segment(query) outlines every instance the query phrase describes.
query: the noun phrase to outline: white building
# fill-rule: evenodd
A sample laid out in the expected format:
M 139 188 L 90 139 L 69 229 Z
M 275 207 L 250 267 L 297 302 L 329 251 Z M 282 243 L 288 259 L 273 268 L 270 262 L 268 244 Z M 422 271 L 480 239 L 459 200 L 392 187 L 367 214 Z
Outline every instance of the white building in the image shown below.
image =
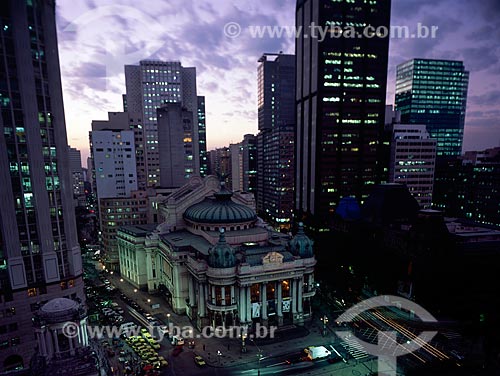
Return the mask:
M 100 130 L 91 132 L 91 144 L 97 196 L 99 200 L 105 198 L 122 197 L 126 197 L 130 196 L 131 192 L 137 190 L 137 181 L 136 164 L 134 140 L 134 130 Z
M 265 325 L 279 325 L 302 322 L 311 317 L 311 298 L 315 295 L 313 274 L 315 263 L 311 240 L 305 235 L 301 226 L 295 238 L 271 230 L 256 216 L 253 195 L 229 192 L 213 175 L 204 179 L 194 177 L 186 184 L 158 204 L 161 217 L 160 226 L 124 226 L 117 233 L 121 276 L 137 287 L 148 291 L 161 293 L 176 313 L 187 315 L 197 327 L 227 325 L 251 325 L 258 322 Z
M 393 124 L 393 135 L 391 145 L 391 158 L 389 174 L 389 182 L 394 183 L 405 184 L 423 209 L 431 206 L 434 181 L 434 177 L 436 153 L 436 140 L 431 138 L 424 125 L 408 124 Z

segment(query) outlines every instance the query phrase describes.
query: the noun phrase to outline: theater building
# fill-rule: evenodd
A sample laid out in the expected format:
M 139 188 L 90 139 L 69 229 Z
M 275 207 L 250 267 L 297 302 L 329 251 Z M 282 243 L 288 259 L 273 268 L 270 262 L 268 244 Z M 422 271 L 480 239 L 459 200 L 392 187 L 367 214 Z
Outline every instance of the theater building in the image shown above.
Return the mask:
M 138 288 L 152 292 L 159 292 L 164 295 L 174 312 L 187 315 L 198 328 L 209 325 L 250 325 L 257 322 L 266 325 L 281 325 L 295 323 L 301 323 L 311 317 L 311 299 L 314 295 L 314 267 L 316 263 L 313 250 L 313 242 L 305 235 L 301 223 L 295 236 L 275 232 L 256 215 L 253 195 L 228 191 L 213 175 L 204 179 L 194 177 L 184 186 L 158 202 L 158 209 L 161 225 L 125 226 L 119 229 L 117 237 L 122 277 Z

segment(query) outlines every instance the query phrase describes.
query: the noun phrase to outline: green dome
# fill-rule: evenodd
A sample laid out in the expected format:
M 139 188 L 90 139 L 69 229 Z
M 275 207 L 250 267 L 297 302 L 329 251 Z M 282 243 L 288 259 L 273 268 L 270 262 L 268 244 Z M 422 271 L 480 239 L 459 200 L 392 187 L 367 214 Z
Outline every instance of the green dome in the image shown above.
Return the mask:
M 201 202 L 191 206 L 185 211 L 183 216 L 185 220 L 197 223 L 220 224 L 224 224 L 241 223 L 253 221 L 257 219 L 256 213 L 250 207 L 231 201 L 232 193 L 223 187 L 220 192 L 214 194 L 215 199 L 207 198 Z
M 313 257 L 313 242 L 304 232 L 304 227 L 302 221 L 298 225 L 298 231 L 296 235 L 292 239 L 289 244 L 290 246 L 290 250 L 293 255 L 298 256 L 302 258 L 308 258 Z
M 235 253 L 231 246 L 226 242 L 225 237 L 225 232 L 222 227 L 220 230 L 218 243 L 213 246 L 209 251 L 208 265 L 213 268 L 227 268 L 234 267 L 236 263 Z

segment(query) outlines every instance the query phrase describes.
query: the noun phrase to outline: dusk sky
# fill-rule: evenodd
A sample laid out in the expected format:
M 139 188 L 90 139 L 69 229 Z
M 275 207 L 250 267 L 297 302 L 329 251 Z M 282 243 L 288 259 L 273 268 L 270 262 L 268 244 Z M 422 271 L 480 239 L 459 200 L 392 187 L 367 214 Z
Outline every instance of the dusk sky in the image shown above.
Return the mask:
M 285 31 L 281 38 L 254 38 L 250 29 L 254 25 L 294 27 L 295 0 L 152 0 L 144 1 L 120 0 L 59 0 L 57 4 L 59 44 L 68 137 L 68 143 L 82 151 L 82 162 L 85 167 L 89 148 L 88 137 L 91 121 L 107 119 L 107 112 L 122 111 L 122 95 L 125 91 L 124 64 L 137 64 L 141 59 L 152 59 L 181 61 L 184 66 L 196 66 L 198 95 L 206 95 L 208 149 L 240 141 L 245 133 L 257 133 L 257 59 L 265 52 L 277 52 L 294 53 L 294 38 Z M 395 65 L 412 58 L 462 59 L 470 75 L 464 145 L 464 151 L 500 146 L 500 0 L 392 0 L 392 25 L 408 26 L 411 32 L 416 32 L 418 22 L 428 27 L 437 26 L 436 38 L 416 39 L 391 39 L 390 50 L 387 104 L 394 104 Z M 230 22 L 241 24 L 241 35 L 231 38 L 224 34 L 224 25 Z

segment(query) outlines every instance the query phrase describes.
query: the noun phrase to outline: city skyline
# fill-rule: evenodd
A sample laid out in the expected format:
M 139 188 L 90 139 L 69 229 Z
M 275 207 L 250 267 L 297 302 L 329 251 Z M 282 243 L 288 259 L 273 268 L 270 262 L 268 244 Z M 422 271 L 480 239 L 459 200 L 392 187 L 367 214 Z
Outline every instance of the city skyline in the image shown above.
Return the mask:
M 71 4 L 62 2 L 57 5 L 59 42 L 69 143 L 82 150 L 82 160 L 88 155 L 86 136 L 92 119 L 106 118 L 107 112 L 121 110 L 122 95 L 125 91 L 124 64 L 135 64 L 142 59 L 180 60 L 184 66 L 195 66 L 198 71 L 198 90 L 206 95 L 208 149 L 239 142 L 245 133 L 257 133 L 257 117 L 256 62 L 263 52 L 294 53 L 294 37 L 252 38 L 248 28 L 252 25 L 294 27 L 295 2 L 290 0 L 277 3 L 254 2 L 251 6 L 240 1 L 228 2 L 220 1 L 195 3 L 173 1 L 166 6 L 159 2 L 146 9 L 126 1 L 116 4 L 106 1 L 82 1 Z M 459 3 L 452 6 L 450 0 L 443 0 L 435 4 L 429 1 L 394 2 L 392 6 L 392 25 L 408 25 L 413 32 L 418 22 L 427 26 L 438 25 L 436 39 L 391 39 L 388 75 L 387 104 L 394 104 L 395 65 L 412 58 L 430 58 L 463 60 L 471 74 L 463 151 L 498 146 L 500 125 L 496 105 L 500 104 L 500 87 L 497 82 L 499 51 L 495 44 L 499 33 L 493 16 L 498 6 L 493 0 L 485 0 L 478 4 Z M 243 29 L 239 38 L 225 37 L 223 27 L 229 22 L 238 22 Z M 203 33 L 191 33 L 188 25 L 198 24 Z M 460 14 L 470 14 L 467 24 L 460 19 Z M 113 41 L 103 39 L 102 35 L 114 35 Z M 141 30 L 142 23 L 148 23 L 149 30 Z M 154 14 L 147 9 L 156 9 Z M 157 33 L 158 39 L 151 38 Z

